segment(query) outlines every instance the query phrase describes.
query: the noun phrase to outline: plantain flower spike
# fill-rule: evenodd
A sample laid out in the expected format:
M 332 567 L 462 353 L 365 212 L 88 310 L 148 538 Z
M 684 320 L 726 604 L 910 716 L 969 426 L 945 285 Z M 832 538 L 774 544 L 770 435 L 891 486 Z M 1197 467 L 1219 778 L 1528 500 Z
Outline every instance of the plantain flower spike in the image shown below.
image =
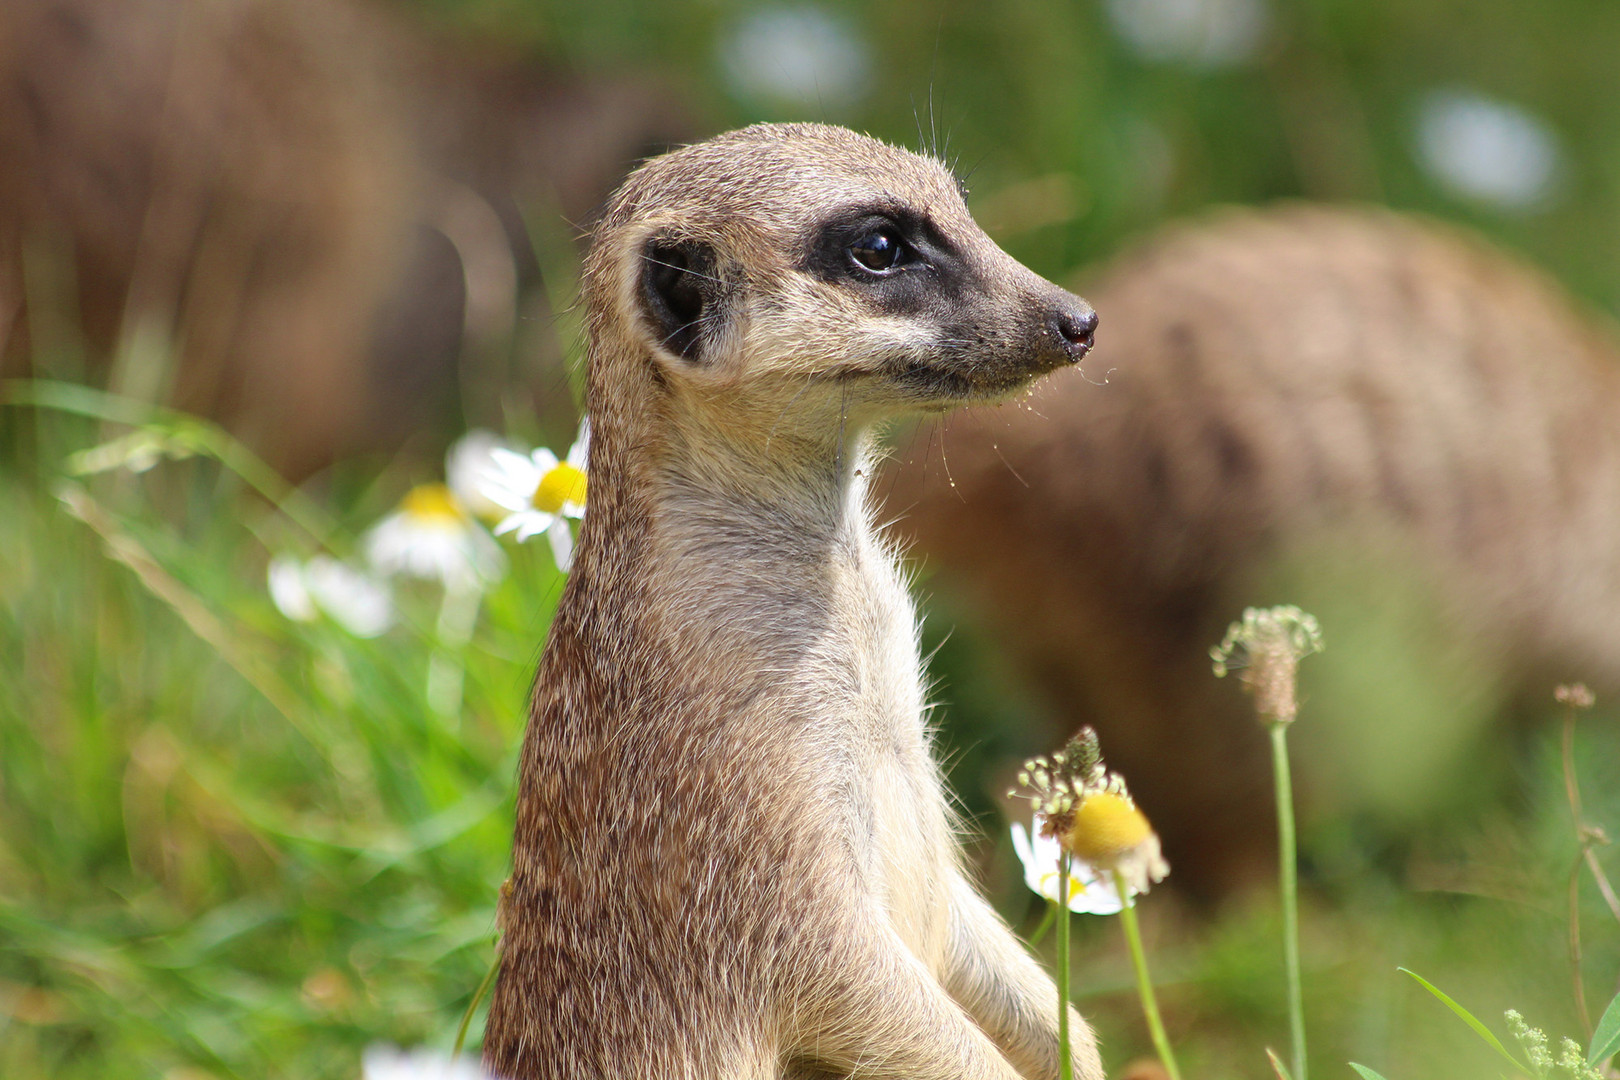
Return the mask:
M 1231 624 L 1221 644 L 1211 649 L 1215 676 L 1224 677 L 1230 670 L 1238 670 L 1244 687 L 1255 695 L 1257 712 L 1263 723 L 1284 725 L 1292 723 L 1298 712 L 1297 683 L 1298 662 L 1304 657 L 1323 650 L 1322 634 L 1316 618 L 1291 604 L 1264 609 L 1246 608 L 1241 620 Z
M 1555 700 L 1573 710 L 1587 710 L 1593 708 L 1596 702 L 1595 694 L 1583 683 L 1562 684 L 1555 688 L 1554 696 Z

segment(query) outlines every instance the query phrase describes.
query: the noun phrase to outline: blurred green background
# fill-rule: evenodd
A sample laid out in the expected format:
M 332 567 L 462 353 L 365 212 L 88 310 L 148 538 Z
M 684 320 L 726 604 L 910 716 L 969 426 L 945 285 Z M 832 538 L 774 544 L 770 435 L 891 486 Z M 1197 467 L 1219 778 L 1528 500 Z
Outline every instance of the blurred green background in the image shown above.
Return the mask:
M 1620 306 L 1620 7 L 1599 2 L 1158 0 L 786 4 L 421 0 L 374 7 L 254 0 L 236 5 L 21 0 L 0 17 L 0 151 L 0 371 L 12 380 L 0 405 L 0 1077 L 353 1077 L 372 1042 L 447 1046 L 493 955 L 495 894 L 507 871 L 513 771 L 529 682 L 560 580 L 543 545 L 505 546 L 511 568 L 485 596 L 470 641 L 446 643 L 439 586 L 402 583 L 397 626 L 376 639 L 279 614 L 264 585 L 273 554 L 355 553 L 359 537 L 415 483 L 438 478 L 445 447 L 473 425 L 562 451 L 575 426 L 573 272 L 591 210 L 640 155 L 755 120 L 824 119 L 942 154 L 968 178 L 975 214 L 1015 258 L 1061 282 L 1167 221 L 1219 204 L 1295 199 L 1370 201 L 1461 222 L 1545 268 L 1601 315 Z M 1571 980 L 1570 912 L 1579 912 L 1589 1008 L 1599 1011 L 1620 979 L 1620 929 L 1587 879 L 1570 891 L 1577 853 L 1559 758 L 1560 719 L 1496 730 L 1467 790 L 1399 837 L 1332 815 L 1305 823 L 1306 984 L 1317 1076 L 1347 1076 L 1351 1057 L 1399 1078 L 1480 1075 L 1494 1066 L 1457 1021 L 1393 969 L 1412 966 L 1493 1023 L 1504 1007 L 1584 1042 Z M 1173 877 L 1142 906 L 1172 1035 L 1189 1076 L 1267 1076 L 1263 1048 L 1286 1042 L 1275 897 L 1263 877 L 1212 904 L 1184 901 Z M 1040 908 L 1022 886 L 991 797 L 1012 763 L 1063 736 L 965 624 L 935 654 L 952 772 L 984 835 L 976 847 L 990 892 L 1016 925 L 1033 928 Z M 70 478 L 69 455 L 132 431 L 126 402 L 171 403 L 218 420 L 298 487 L 282 488 L 223 440 L 140 473 L 123 467 Z M 1115 1074 L 1149 1054 L 1117 925 L 1088 917 L 1078 926 L 1075 985 Z M 1603 701 L 1578 728 L 1577 770 L 1589 820 L 1620 831 L 1620 729 Z M 297 339 L 278 337 L 322 301 L 337 311 L 308 319 L 310 340 L 356 342 L 327 356 L 302 400 Z M 462 709 L 447 717 L 427 703 L 427 670 L 449 649 L 465 673 Z M 217 282 L 244 314 L 208 352 Z M 40 393 L 34 378 L 112 390 L 116 399 Z M 446 278 L 433 238 L 450 238 L 463 269 Z

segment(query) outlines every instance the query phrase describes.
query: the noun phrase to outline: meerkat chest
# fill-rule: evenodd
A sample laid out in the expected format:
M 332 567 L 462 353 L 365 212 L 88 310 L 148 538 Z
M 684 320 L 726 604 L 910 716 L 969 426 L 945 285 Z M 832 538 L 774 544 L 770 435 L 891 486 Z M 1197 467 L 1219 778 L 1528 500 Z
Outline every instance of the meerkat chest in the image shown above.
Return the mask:
M 955 861 L 947 803 L 927 726 L 915 610 L 897 570 L 880 552 L 872 555 L 846 585 L 848 591 L 838 606 L 846 615 L 843 649 L 848 670 L 847 733 L 851 739 L 857 792 L 852 839 L 864 864 L 866 883 L 889 914 L 897 931 L 924 961 L 936 960 L 943 950 L 945 881 Z

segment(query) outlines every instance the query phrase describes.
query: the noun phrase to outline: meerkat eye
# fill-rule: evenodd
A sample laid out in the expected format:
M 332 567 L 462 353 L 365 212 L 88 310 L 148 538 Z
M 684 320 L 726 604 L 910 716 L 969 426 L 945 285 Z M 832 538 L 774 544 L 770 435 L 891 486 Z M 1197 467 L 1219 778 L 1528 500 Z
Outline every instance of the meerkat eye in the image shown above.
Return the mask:
M 911 260 L 911 252 L 893 227 L 884 226 L 871 230 L 852 243 L 848 249 L 849 255 L 855 262 L 868 271 L 881 274 L 889 272 Z

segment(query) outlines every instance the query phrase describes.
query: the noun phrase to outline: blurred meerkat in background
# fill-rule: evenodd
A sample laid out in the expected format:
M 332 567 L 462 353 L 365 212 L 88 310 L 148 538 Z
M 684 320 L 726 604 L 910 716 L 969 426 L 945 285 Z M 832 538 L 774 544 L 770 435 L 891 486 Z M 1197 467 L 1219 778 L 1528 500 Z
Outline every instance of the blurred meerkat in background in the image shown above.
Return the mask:
M 1303 666 L 1305 710 L 1293 740 L 1304 759 L 1303 799 L 1400 818 L 1441 802 L 1460 783 L 1484 725 L 1522 694 L 1544 703 L 1554 680 L 1584 678 L 1600 690 L 1620 687 L 1620 360 L 1609 337 L 1547 278 L 1460 232 L 1385 212 L 1298 207 L 1230 212 L 1170 230 L 1122 256 L 1084 285 L 1106 322 L 1084 379 L 1040 386 L 1026 409 L 964 415 L 920 431 L 900 456 L 891 504 L 931 574 L 925 586 L 992 640 L 1042 692 L 1062 730 L 1089 721 L 1159 827 L 1180 886 L 1216 896 L 1274 858 L 1265 737 L 1239 693 L 1211 678 L 1208 650 L 1245 605 L 1298 602 L 1321 617 L 1329 652 Z
M 686 123 L 674 95 L 638 80 L 586 81 L 470 42 L 446 46 L 401 16 L 348 0 L 14 0 L 0 8 L 0 372 L 41 374 L 108 384 L 114 391 L 218 418 L 295 478 L 343 455 L 397 445 L 424 423 L 459 428 L 454 406 L 497 423 L 499 389 L 524 377 L 512 358 L 516 311 L 539 283 L 521 206 L 540 204 L 552 215 L 585 218 L 638 156 L 668 144 Z M 559 353 L 525 360 L 536 406 L 572 418 Z M 490 369 L 468 377 L 459 366 L 469 351 Z

